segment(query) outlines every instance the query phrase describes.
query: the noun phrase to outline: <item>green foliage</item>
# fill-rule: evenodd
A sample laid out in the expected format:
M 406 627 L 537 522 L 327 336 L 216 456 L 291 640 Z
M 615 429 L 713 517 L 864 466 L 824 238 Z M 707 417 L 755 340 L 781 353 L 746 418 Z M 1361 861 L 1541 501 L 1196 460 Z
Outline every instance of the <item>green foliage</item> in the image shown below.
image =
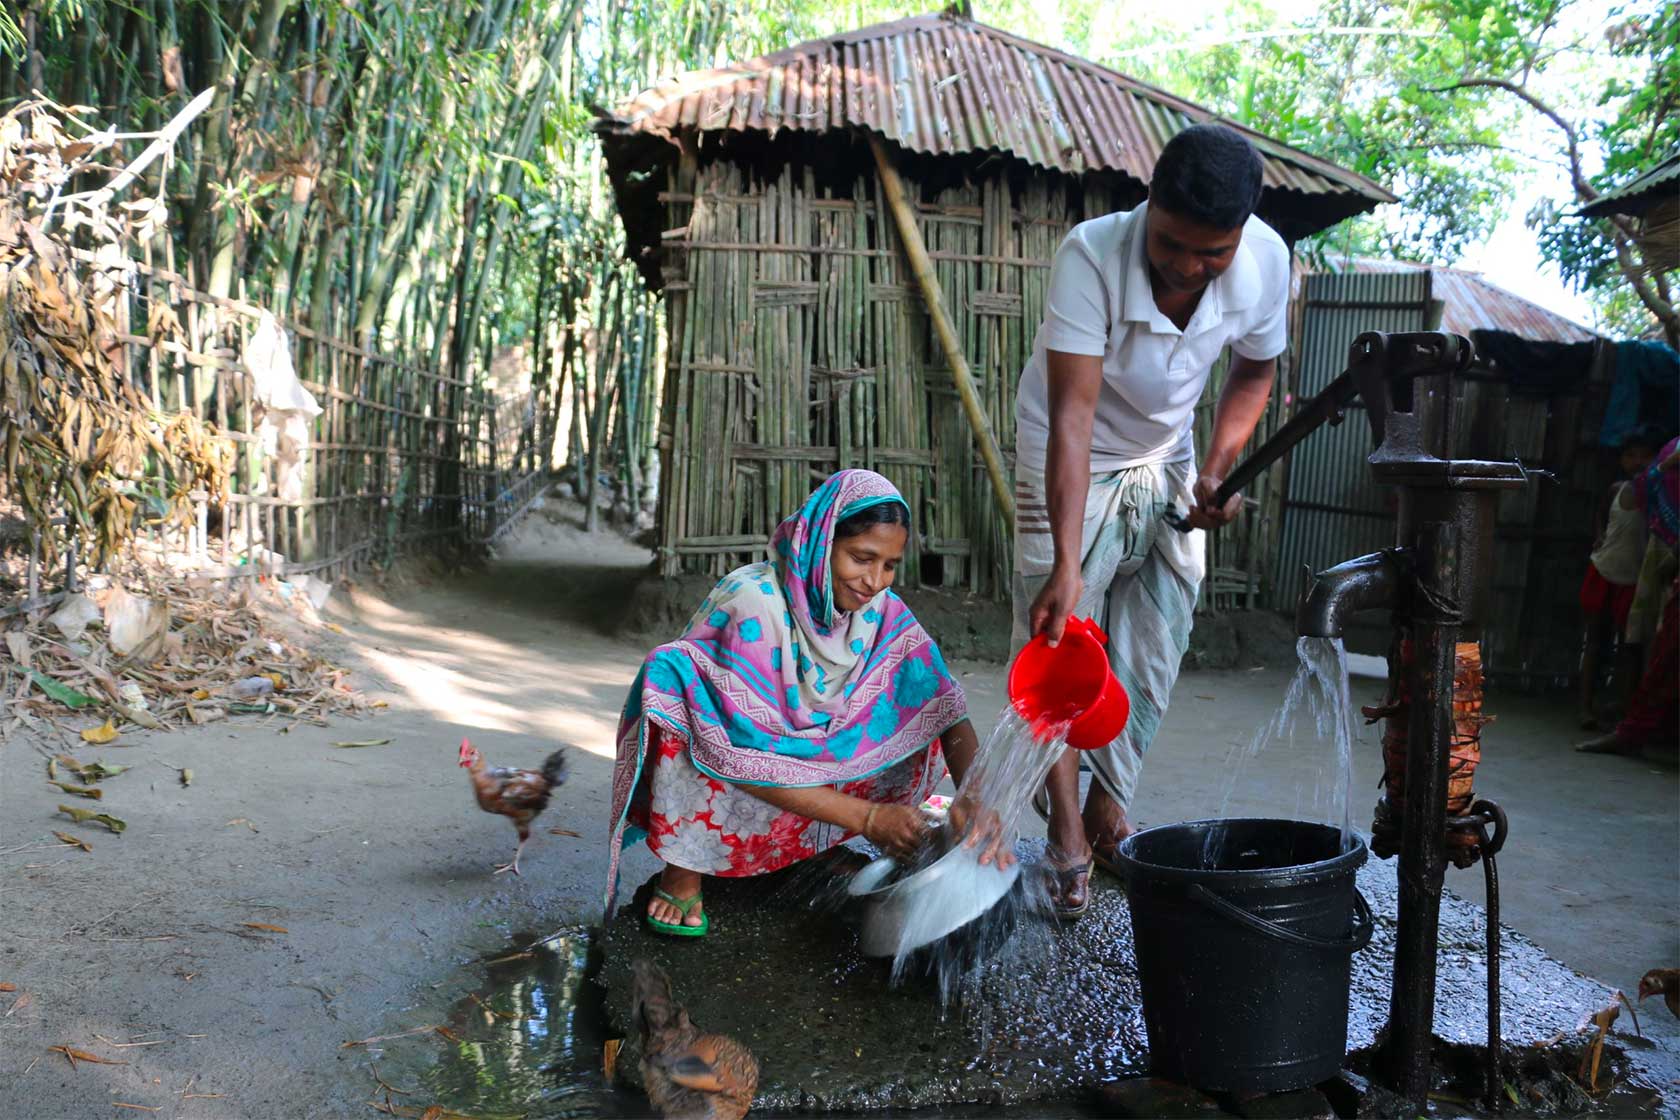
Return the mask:
M 1380 0 L 1331 0 L 1297 25 L 1284 25 L 1262 0 L 1233 0 L 1221 23 L 1186 41 L 1139 15 L 1137 24 L 1115 26 L 1092 50 L 1098 59 L 1216 109 L 1233 120 L 1364 174 L 1399 195 L 1403 203 L 1328 231 L 1306 252 L 1376 254 L 1428 261 L 1450 261 L 1487 236 L 1510 202 L 1517 161 L 1502 143 L 1519 113 L 1481 90 L 1447 90 L 1467 68 L 1487 60 L 1528 56 L 1549 27 L 1549 5 L 1510 0 L 1423 0 L 1404 6 Z M 1102 44 L 1119 44 L 1104 56 Z
M 1561 106 L 1581 135 L 1602 157 L 1602 170 L 1585 177 L 1594 192 L 1603 193 L 1630 180 L 1680 150 L 1680 7 L 1657 0 L 1634 0 L 1611 9 L 1604 34 L 1611 60 L 1587 91 L 1596 95 L 1585 105 Z M 1609 221 L 1585 221 L 1568 215 L 1588 199 L 1578 192 L 1565 199 L 1547 200 L 1533 209 L 1526 220 L 1535 232 L 1544 257 L 1556 263 L 1565 280 L 1590 296 L 1607 322 L 1620 333 L 1634 338 L 1649 331 L 1656 320 L 1631 287 L 1615 252 L 1615 229 Z

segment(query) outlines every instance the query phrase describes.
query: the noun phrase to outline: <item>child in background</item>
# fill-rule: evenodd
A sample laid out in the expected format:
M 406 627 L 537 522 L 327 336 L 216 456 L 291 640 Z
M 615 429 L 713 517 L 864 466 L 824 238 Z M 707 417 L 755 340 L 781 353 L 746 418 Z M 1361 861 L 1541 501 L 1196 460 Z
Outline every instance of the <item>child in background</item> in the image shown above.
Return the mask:
M 1624 693 L 1638 676 L 1639 665 L 1629 665 L 1631 651 L 1621 640 L 1645 553 L 1645 515 L 1636 502 L 1632 479 L 1639 478 L 1649 467 L 1661 442 L 1659 433 L 1644 426 L 1625 439 L 1621 445 L 1619 466 L 1625 479 L 1612 486 L 1600 534 L 1591 553 L 1579 595 L 1584 618 L 1585 641 L 1581 664 L 1580 725 L 1585 730 L 1599 729 L 1598 691 L 1604 649 L 1615 641 L 1618 652 L 1616 675 Z

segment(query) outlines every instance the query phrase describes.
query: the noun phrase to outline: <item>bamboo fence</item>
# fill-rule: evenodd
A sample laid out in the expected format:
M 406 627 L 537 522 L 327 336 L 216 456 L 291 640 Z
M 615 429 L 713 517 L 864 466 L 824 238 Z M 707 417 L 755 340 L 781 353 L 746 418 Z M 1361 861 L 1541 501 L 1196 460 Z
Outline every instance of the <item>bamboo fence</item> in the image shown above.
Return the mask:
M 702 164 L 690 158 L 677 162 L 660 197 L 666 208 L 662 267 L 669 333 L 659 448 L 664 454 L 658 537 L 662 573 L 721 573 L 764 554 L 770 531 L 828 472 L 862 466 L 890 477 L 909 501 L 918 535 L 901 575 L 910 586 L 943 586 L 995 598 L 1007 593 L 1011 543 L 973 434 L 872 168 L 843 191 L 818 186 L 813 170 L 790 161 L 773 173 L 756 173 L 726 159 Z M 921 194 L 915 217 L 984 410 L 1013 470 L 1014 392 L 1042 316 L 1053 253 L 1073 224 L 1138 202 L 1100 184 L 1032 177 L 1018 186 L 999 176 Z M 1267 484 L 1246 520 L 1209 538 L 1209 577 L 1202 596 L 1205 610 L 1255 606 L 1275 527 L 1278 490 Z M 1225 368 L 1221 361 L 1197 414 L 1198 442 L 1204 446 Z M 1263 439 L 1278 424 L 1288 379 L 1283 377 L 1256 438 Z
M 126 282 L 117 315 L 128 373 L 137 389 L 162 416 L 188 411 L 213 424 L 237 446 L 238 461 L 230 494 L 193 493 L 193 515 L 183 530 L 155 524 L 144 536 L 173 562 L 213 576 L 337 577 L 420 550 L 483 547 L 501 536 L 541 492 L 548 478 L 555 411 L 547 386 L 498 388 L 488 378 L 470 385 L 400 354 L 376 352 L 281 318 L 299 380 L 321 406 L 303 462 L 303 492 L 294 498 L 280 496 L 280 460 L 264 453 L 252 380 L 242 358 L 264 310 L 242 299 L 215 297 L 193 287 L 180 275 L 136 260 L 118 266 Z M 90 574 L 71 536 L 58 551 L 66 560 L 61 570 L 43 571 L 39 535 L 28 542 L 22 578 L 0 575 L 0 616 L 51 606 Z M 180 329 L 154 341 L 147 327 L 164 307 L 179 321 Z M 92 254 L 77 251 L 78 260 L 93 265 Z

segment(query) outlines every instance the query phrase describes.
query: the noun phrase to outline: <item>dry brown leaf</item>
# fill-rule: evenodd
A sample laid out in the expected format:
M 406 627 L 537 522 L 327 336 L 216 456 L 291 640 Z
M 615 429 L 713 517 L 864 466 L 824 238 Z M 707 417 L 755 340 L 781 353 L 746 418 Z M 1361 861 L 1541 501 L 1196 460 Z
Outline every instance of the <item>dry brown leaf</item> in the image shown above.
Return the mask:
M 1613 1000 L 1609 1004 L 1593 1013 L 1589 1021 L 1595 1029 L 1593 1040 L 1583 1053 L 1578 1074 L 1579 1078 L 1587 1083 L 1589 1091 L 1598 1092 L 1598 1076 L 1606 1037 L 1611 1026 L 1619 1016 L 1620 1007 L 1617 1001 Z
M 611 1085 L 615 1078 L 617 1060 L 622 1041 L 618 1039 L 612 1039 L 605 1042 L 603 1052 L 603 1069 L 606 1080 Z
M 247 928 L 284 934 L 290 931 L 284 927 L 267 923 L 255 922 L 243 922 L 242 925 Z
M 66 1045 L 57 1045 L 48 1048 L 49 1052 L 57 1052 L 63 1054 L 74 1069 L 78 1061 L 98 1064 L 128 1064 L 127 1062 L 102 1058 L 82 1050 Z
M 522 1018 L 518 1013 L 502 1011 L 493 1007 L 475 993 L 469 993 L 469 998 L 485 1011 L 494 1017 L 512 1020 Z
M 77 847 L 86 852 L 91 852 L 91 845 L 83 839 L 61 831 L 54 830 L 54 836 L 65 844 Z
M 421 1115 L 420 1120 L 441 1120 L 445 1113 L 445 1111 L 442 1106 L 434 1105 L 427 1108 Z
M 126 829 L 127 825 L 126 821 L 106 813 L 97 813 L 93 811 L 60 804 L 57 809 L 68 816 L 77 823 L 100 823 L 113 833 L 120 833 Z
M 563 836 L 574 838 L 581 838 L 581 834 L 575 831 L 559 827 L 553 827 L 548 830 L 551 835 Z
M 48 783 L 53 785 L 68 793 L 88 799 L 99 800 L 103 799 L 103 790 L 97 788 L 77 785 L 59 780 L 53 780 Z
M 112 721 L 108 719 L 100 727 L 82 730 L 79 737 L 85 742 L 96 745 L 106 745 L 112 743 L 119 737 L 119 733 Z
M 15 984 L 10 982 L 0 982 L 0 992 L 15 992 L 17 989 Z
M 27 1009 L 33 1001 L 33 997 L 30 993 L 26 992 L 19 995 L 11 1007 L 6 1013 L 7 1018 L 21 1010 Z
M 436 1026 L 435 1033 L 449 1042 L 456 1043 L 463 1041 L 459 1035 L 447 1026 Z

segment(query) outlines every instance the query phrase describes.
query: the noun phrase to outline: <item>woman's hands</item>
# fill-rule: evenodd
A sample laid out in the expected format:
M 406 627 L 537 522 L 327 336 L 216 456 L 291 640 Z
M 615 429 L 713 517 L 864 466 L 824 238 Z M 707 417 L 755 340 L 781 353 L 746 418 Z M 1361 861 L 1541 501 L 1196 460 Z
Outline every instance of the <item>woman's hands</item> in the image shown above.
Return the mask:
M 965 849 L 980 848 L 979 862 L 983 865 L 995 863 L 999 870 L 1005 870 L 1016 862 L 1012 836 L 1006 838 L 999 814 L 994 810 L 979 804 L 967 793 L 953 802 L 948 812 L 949 827 Z
M 861 832 L 865 838 L 892 856 L 902 859 L 914 854 L 926 839 L 930 827 L 927 818 L 917 809 L 901 805 L 883 804 L 869 804 Z

